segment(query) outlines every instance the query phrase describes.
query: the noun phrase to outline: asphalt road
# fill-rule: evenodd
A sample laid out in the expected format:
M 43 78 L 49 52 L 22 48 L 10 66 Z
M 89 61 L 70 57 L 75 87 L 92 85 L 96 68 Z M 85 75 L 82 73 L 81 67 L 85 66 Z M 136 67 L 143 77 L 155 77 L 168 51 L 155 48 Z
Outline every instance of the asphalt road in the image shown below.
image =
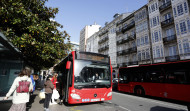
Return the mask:
M 132 95 L 122 93 L 114 92 L 113 93 L 113 99 L 110 101 L 101 102 L 95 103 L 84 104 L 76 105 L 66 106 L 69 111 L 187 111 L 187 107 L 184 105 L 182 105 L 174 103 L 164 101 L 153 99 L 142 97 L 140 97 Z
M 187 107 L 184 105 L 179 104 L 171 102 L 149 98 L 141 97 L 136 96 L 123 93 L 115 92 L 113 92 L 113 99 L 110 101 L 99 102 L 86 104 L 68 105 L 57 105 L 59 104 L 52 105 L 50 106 L 50 110 L 53 111 L 187 111 Z M 39 91 L 36 91 L 34 95 L 33 96 L 32 94 L 31 101 L 32 99 L 30 107 L 27 107 L 27 111 L 43 111 L 43 101 L 41 100 L 40 99 L 38 95 Z M 12 103 L 11 100 L 7 100 L 9 101 L 0 101 L 0 111 L 8 111 Z

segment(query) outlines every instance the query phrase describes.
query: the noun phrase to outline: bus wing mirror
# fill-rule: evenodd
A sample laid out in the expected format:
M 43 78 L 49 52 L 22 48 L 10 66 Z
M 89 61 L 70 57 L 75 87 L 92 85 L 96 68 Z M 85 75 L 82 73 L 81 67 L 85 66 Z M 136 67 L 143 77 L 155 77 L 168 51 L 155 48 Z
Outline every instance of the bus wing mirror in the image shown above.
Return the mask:
M 67 61 L 66 68 L 66 69 L 70 69 L 71 63 L 71 61 Z

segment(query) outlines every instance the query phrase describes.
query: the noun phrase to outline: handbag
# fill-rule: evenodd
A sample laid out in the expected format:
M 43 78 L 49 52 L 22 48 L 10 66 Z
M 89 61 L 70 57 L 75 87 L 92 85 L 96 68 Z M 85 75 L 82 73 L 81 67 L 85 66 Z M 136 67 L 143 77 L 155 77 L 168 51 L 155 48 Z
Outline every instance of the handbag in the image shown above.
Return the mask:
M 57 99 L 59 99 L 60 96 L 58 91 L 55 89 L 53 91 L 52 98 Z
M 45 90 L 44 92 L 43 88 L 39 94 L 39 98 L 41 99 L 45 99 Z

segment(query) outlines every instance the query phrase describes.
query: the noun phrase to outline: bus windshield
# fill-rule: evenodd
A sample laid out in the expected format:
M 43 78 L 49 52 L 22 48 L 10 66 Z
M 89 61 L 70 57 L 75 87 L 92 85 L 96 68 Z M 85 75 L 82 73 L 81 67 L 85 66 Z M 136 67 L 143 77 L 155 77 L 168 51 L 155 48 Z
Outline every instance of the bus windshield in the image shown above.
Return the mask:
M 111 82 L 110 69 L 109 64 L 104 64 L 91 61 L 79 60 L 75 60 L 74 74 L 74 86 L 76 89 L 89 88 L 110 88 L 111 86 Z

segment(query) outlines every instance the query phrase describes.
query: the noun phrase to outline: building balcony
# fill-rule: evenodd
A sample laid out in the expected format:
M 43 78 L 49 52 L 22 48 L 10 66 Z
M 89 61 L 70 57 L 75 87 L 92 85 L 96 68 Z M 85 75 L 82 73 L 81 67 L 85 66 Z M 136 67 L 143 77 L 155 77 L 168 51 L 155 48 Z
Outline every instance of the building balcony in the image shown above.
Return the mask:
M 109 30 L 105 30 L 98 35 L 101 36 L 109 32 L 107 31 Z
M 122 55 L 122 51 L 117 51 L 117 56 L 118 56 Z
M 129 54 L 130 53 L 130 49 L 126 49 L 122 51 L 123 55 Z
M 163 39 L 163 43 L 165 44 L 172 43 L 178 40 L 177 39 L 177 38 L 175 34 L 167 37 L 165 37 Z
M 100 47 L 98 50 L 98 52 L 101 52 L 106 50 L 109 49 L 109 45 L 105 45 L 107 46 Z
M 172 56 L 166 56 L 165 58 L 166 62 L 169 62 L 176 61 L 180 60 L 180 56 L 178 55 L 174 55 Z
M 110 39 L 109 38 L 107 35 L 106 37 L 105 37 L 99 41 L 97 42 L 100 44 Z
M 134 53 L 137 52 L 137 47 L 136 46 L 129 49 L 130 51 L 130 53 Z
M 128 62 L 128 65 L 138 65 L 138 61 L 131 61 L 133 62 Z
M 116 33 L 116 35 L 122 34 L 122 31 L 121 30 L 117 30 Z
M 161 26 L 164 27 L 174 24 L 174 20 L 173 17 L 170 18 L 161 22 Z
M 119 63 L 118 62 L 117 67 L 127 67 L 129 65 L 128 62 L 124 62 L 123 63 Z
M 117 45 L 123 44 L 123 39 L 119 39 L 121 40 L 117 40 Z
M 168 2 L 164 4 L 159 7 L 159 11 L 162 12 L 167 9 L 171 7 L 171 1 Z
M 135 22 L 134 21 L 132 22 L 126 26 L 122 28 L 122 31 L 123 33 L 127 31 L 135 26 Z
M 117 26 L 123 23 L 123 21 L 121 20 L 117 22 L 116 25 Z

